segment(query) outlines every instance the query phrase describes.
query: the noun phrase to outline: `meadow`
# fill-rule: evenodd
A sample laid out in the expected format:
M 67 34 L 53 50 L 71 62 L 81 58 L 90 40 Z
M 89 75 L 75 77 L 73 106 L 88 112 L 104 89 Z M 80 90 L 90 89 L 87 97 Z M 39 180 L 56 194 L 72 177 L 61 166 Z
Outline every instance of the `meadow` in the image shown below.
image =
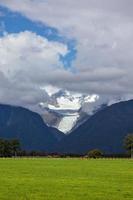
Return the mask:
M 0 158 L 0 200 L 133 200 L 133 160 L 125 159 L 101 159 L 93 160 L 95 159 L 68 158 L 64 159 L 52 158 L 16 158 L 8 159 Z

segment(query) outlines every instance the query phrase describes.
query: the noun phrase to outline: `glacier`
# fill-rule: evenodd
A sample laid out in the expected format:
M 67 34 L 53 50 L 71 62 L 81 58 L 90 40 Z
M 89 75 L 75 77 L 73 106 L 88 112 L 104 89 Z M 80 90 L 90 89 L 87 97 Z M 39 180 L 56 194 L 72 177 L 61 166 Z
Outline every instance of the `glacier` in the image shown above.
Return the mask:
M 44 115 L 42 116 L 45 122 L 49 126 L 57 128 L 57 129 L 66 134 L 69 134 L 71 130 L 75 127 L 78 121 L 81 121 L 81 118 L 84 117 L 88 118 L 89 112 L 85 112 L 84 109 L 83 109 L 86 104 L 90 104 L 95 103 L 98 99 L 99 98 L 98 95 L 92 94 L 94 95 L 89 95 L 72 92 L 66 90 L 49 87 L 45 88 L 44 88 L 48 95 L 49 95 L 49 99 L 46 99 L 48 100 L 44 102 L 40 102 L 40 106 L 44 111 Z M 91 108 L 90 111 L 92 112 Z

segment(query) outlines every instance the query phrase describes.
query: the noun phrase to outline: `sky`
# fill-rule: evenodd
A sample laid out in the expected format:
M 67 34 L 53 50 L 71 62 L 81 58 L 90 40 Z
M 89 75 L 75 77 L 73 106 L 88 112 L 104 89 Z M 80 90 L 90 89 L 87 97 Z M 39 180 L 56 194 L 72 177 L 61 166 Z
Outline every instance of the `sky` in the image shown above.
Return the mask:
M 49 96 L 43 89 L 48 86 L 66 89 L 70 91 L 92 95 L 95 94 L 99 95 L 100 101 L 104 102 L 108 100 L 111 102 L 122 100 L 133 99 L 133 20 L 133 11 L 132 13 L 133 4 L 132 0 L 73 0 L 25 0 L 21 1 L 17 0 L 0 0 L 0 103 L 3 103 L 24 106 L 35 110 L 39 102 L 45 101 Z

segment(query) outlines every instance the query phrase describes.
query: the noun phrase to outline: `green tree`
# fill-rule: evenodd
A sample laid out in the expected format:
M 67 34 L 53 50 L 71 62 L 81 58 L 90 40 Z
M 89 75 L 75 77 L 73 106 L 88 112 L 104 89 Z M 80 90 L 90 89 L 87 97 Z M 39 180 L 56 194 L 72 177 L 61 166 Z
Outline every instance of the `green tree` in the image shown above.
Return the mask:
M 124 145 L 126 149 L 130 154 L 131 158 L 133 158 L 133 134 L 129 134 L 125 137 L 124 141 Z
M 15 139 L 11 140 L 0 139 L 0 157 L 6 157 L 17 156 L 17 154 L 20 149 L 20 144 L 19 140 Z
M 2 139 L 0 139 L 0 157 L 3 157 L 4 155 L 5 148 L 4 145 L 4 140 Z
M 103 156 L 103 152 L 101 150 L 97 149 L 94 149 L 88 152 L 88 157 L 91 158 L 99 158 Z
M 20 149 L 20 144 L 19 140 L 15 139 L 11 140 L 10 142 L 12 153 L 13 156 L 17 156 L 17 154 Z
M 3 156 L 6 157 L 11 157 L 12 155 L 12 149 L 11 144 L 9 140 L 2 140 L 4 141 L 3 144 Z

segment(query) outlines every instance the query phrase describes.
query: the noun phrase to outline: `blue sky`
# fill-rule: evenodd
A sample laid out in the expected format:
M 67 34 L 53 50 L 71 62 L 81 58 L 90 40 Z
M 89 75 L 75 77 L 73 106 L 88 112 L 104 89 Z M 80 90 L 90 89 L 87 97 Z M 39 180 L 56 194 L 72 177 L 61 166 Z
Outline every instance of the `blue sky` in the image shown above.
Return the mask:
M 13 12 L 10 10 L 2 6 L 0 6 L 0 14 L 1 12 L 0 21 L 0 36 L 2 37 L 4 33 L 5 32 L 10 33 L 19 33 L 25 31 L 30 31 L 36 33 L 36 34 L 46 38 L 50 41 L 57 41 L 59 42 L 67 45 L 69 51 L 68 52 L 65 56 L 60 55 L 60 59 L 66 69 L 71 67 L 73 60 L 75 60 L 77 51 L 76 50 L 76 42 L 74 39 L 70 39 L 66 37 L 61 35 L 56 28 L 45 25 L 38 21 L 39 22 L 32 21 L 24 16 L 17 12 Z

